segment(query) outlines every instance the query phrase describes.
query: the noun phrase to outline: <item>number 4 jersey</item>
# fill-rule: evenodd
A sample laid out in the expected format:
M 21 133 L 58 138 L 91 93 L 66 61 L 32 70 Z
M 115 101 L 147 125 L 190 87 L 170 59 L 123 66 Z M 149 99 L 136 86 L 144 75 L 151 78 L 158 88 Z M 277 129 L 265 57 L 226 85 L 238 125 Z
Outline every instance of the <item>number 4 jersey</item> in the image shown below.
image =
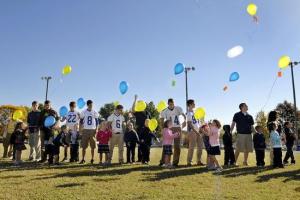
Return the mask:
M 122 126 L 125 121 L 125 119 L 123 115 L 116 115 L 115 113 L 111 115 L 110 115 L 108 119 L 109 120 L 107 121 L 112 123 L 112 132 L 115 133 L 123 133 L 123 128 Z
M 97 121 L 99 117 L 99 113 L 93 110 L 89 111 L 90 110 L 86 110 L 84 111 L 80 114 L 80 118 L 83 119 L 83 128 L 89 130 L 95 130 L 97 127 Z
M 183 111 L 181 107 L 175 106 L 177 107 L 173 107 L 175 108 L 171 110 L 172 109 L 166 108 L 166 109 L 162 111 L 161 116 L 161 118 L 164 118 L 166 120 L 171 120 L 172 122 L 172 127 L 181 127 L 181 124 L 179 118 L 180 115 L 184 115 Z
M 200 124 L 199 120 L 196 120 L 194 116 L 194 112 L 188 112 L 187 117 L 187 121 L 192 123 L 192 125 L 196 131 L 199 131 L 201 125 Z M 191 128 L 188 128 L 188 131 L 191 131 Z

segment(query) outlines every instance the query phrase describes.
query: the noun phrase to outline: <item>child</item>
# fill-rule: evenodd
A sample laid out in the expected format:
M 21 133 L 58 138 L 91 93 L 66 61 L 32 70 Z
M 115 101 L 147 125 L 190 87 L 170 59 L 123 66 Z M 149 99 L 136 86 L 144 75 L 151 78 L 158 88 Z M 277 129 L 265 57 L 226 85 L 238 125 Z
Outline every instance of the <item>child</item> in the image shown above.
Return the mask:
M 10 142 L 11 146 L 10 147 L 10 152 L 13 144 L 13 146 L 15 156 L 15 160 L 14 165 L 18 166 L 19 165 L 20 165 L 22 161 L 21 160 L 21 155 L 23 150 L 26 150 L 26 147 L 24 142 L 27 137 L 25 134 L 25 133 L 27 129 L 26 125 L 22 122 L 18 122 L 16 125 L 15 129 L 12 135 L 11 134 Z
M 96 137 L 96 138 L 98 142 L 98 147 L 99 159 L 100 159 L 99 163 L 101 166 L 103 158 L 103 154 L 105 154 L 105 163 L 103 164 L 108 164 L 109 160 L 109 144 L 108 146 L 109 141 L 112 136 L 112 132 L 110 131 L 108 127 L 108 123 L 106 121 L 102 121 L 98 129 L 98 131 Z
M 62 129 L 63 127 L 65 131 L 62 130 L 61 135 L 62 145 L 64 148 L 64 157 L 61 162 L 64 162 L 68 160 L 68 149 L 70 145 L 70 131 L 71 131 L 68 127 L 70 126 L 65 125 L 67 126 L 62 126 Z
M 78 129 L 79 131 L 79 124 L 74 124 L 73 129 L 69 131 L 70 143 L 70 154 L 71 152 L 70 158 L 71 156 L 70 160 L 71 164 L 73 162 L 78 162 L 79 160 L 79 141 L 80 137 L 79 133 Z
M 220 155 L 221 154 L 220 149 L 220 144 L 219 140 L 220 134 L 219 130 L 221 127 L 221 125 L 219 121 L 215 119 L 216 120 L 213 120 L 209 127 L 209 131 L 207 135 L 209 136 L 209 141 L 210 147 L 208 153 L 210 157 L 210 161 L 211 167 L 208 169 L 212 169 L 217 171 L 215 172 L 222 172 L 223 169 L 222 168 L 219 164 L 216 158 L 216 155 Z
M 139 140 L 138 136 L 136 132 L 133 128 L 133 126 L 132 122 L 128 122 L 127 129 L 128 127 L 128 131 L 125 133 L 124 137 L 124 141 L 126 145 L 127 149 L 127 163 L 134 163 L 135 161 L 135 151 L 136 145 L 139 141 Z
M 68 134 L 68 127 L 65 125 L 64 124 L 61 128 L 61 132 L 58 132 L 58 127 L 55 127 L 53 138 L 53 142 L 52 151 L 54 162 L 55 165 L 59 165 L 59 158 L 60 150 L 60 146 L 65 146 L 64 141 L 63 141 L 65 136 Z
M 276 131 L 277 127 L 276 123 L 272 122 L 268 124 L 268 128 L 271 134 L 270 133 L 271 145 L 273 148 L 273 167 L 275 168 L 279 167 L 280 168 L 284 168 L 283 164 L 282 163 L 282 149 L 281 138 L 278 132 Z
M 284 164 L 288 164 L 288 159 L 291 158 L 291 164 L 296 164 L 294 156 L 293 151 L 294 142 L 296 138 L 296 134 L 292 131 L 292 123 L 288 122 L 285 122 L 284 125 L 284 131 L 286 140 L 286 144 L 287 150 L 284 160 Z
M 54 153 L 56 153 L 57 149 L 56 150 L 53 142 L 55 138 L 59 135 L 59 128 L 58 124 L 56 124 L 51 127 L 45 127 L 44 130 L 44 135 L 45 153 L 45 158 L 46 160 L 48 156 L 48 164 L 51 165 L 53 164 L 54 158 Z
M 265 157 L 265 151 L 266 147 L 265 138 L 263 134 L 263 127 L 261 126 L 256 126 L 255 128 L 256 132 L 253 137 L 254 149 L 255 149 L 256 157 L 256 163 L 257 167 L 264 167 L 265 165 L 264 159 Z
M 4 128 L 2 138 L 3 136 L 3 146 L 4 150 L 3 154 L 3 158 L 11 157 L 12 151 L 9 151 L 10 148 L 11 150 L 12 145 L 10 144 L 10 140 L 11 136 L 15 129 L 16 125 L 16 123 L 12 118 L 8 117 L 5 121 L 4 124 Z M 15 151 L 13 155 L 13 160 L 15 160 Z
M 179 133 L 173 133 L 170 128 L 172 127 L 172 122 L 171 120 L 167 120 L 164 122 L 163 137 L 163 145 L 164 163 L 166 168 L 173 168 L 170 162 L 171 158 L 172 153 L 173 154 L 172 150 L 172 146 L 174 139 L 175 138 L 179 137 Z
M 230 131 L 230 125 L 224 125 L 223 128 L 224 132 L 223 139 L 224 148 L 225 152 L 224 159 L 224 166 L 235 166 L 235 157 L 234 152 L 232 139 L 232 135 Z
M 210 147 L 209 140 L 208 131 L 209 133 L 209 125 L 211 124 L 203 124 L 205 125 L 201 126 L 201 131 L 203 135 L 203 140 L 206 152 L 207 152 L 207 160 L 206 158 L 207 164 L 207 168 L 210 169 L 211 167 L 210 157 L 208 153 Z
M 140 138 L 139 137 L 140 141 L 141 157 L 142 164 L 148 164 L 150 161 L 150 151 L 152 143 L 153 138 L 154 139 L 159 142 L 159 140 L 154 133 L 151 132 L 149 128 L 149 119 L 147 119 L 146 118 L 144 127 L 141 129 Z

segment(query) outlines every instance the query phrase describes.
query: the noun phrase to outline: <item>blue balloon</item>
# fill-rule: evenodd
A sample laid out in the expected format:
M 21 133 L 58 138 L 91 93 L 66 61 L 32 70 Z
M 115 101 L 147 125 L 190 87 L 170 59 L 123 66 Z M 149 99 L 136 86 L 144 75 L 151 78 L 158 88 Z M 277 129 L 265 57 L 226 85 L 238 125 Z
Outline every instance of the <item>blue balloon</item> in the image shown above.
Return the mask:
M 230 82 L 237 81 L 240 77 L 239 73 L 237 72 L 233 72 L 230 76 Z
M 66 116 L 68 112 L 68 108 L 64 106 L 60 108 L 59 113 L 61 117 L 62 117 Z
M 77 105 L 79 109 L 80 109 L 84 108 L 85 104 L 85 102 L 83 98 L 79 98 L 77 101 Z
M 119 88 L 120 92 L 123 96 L 128 90 L 128 83 L 126 81 L 122 81 L 121 83 L 120 81 Z
M 184 64 L 180 63 L 179 63 L 175 65 L 174 70 L 175 75 L 181 74 L 184 70 L 185 68 Z
M 53 116 L 49 116 L 45 119 L 44 124 L 45 127 L 50 127 L 54 125 L 56 122 L 55 118 Z

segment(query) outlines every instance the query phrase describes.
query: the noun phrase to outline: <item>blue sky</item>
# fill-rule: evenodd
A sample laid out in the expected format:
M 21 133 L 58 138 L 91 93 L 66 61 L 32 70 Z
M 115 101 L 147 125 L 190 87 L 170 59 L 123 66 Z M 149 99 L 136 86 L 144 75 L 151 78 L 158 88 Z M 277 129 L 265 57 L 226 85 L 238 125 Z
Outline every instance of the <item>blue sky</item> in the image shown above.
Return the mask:
M 0 66 L 1 70 L 0 89 L 0 104 L 30 105 L 32 100 L 44 101 L 45 83 L 39 77 L 50 74 L 54 79 L 50 81 L 49 97 L 57 109 L 70 101 L 78 98 L 93 99 L 97 109 L 106 102 L 120 101 L 128 109 L 131 105 L 134 94 L 138 94 L 140 98 L 146 101 L 152 100 L 156 103 L 161 100 L 173 97 L 178 105 L 184 107 L 185 103 L 184 78 L 183 74 L 175 76 L 173 72 L 174 65 L 179 62 L 196 67 L 196 71 L 189 74 L 190 97 L 196 99 L 198 107 L 206 107 L 207 119 L 218 118 L 224 123 L 229 123 L 240 102 L 247 102 L 250 108 L 249 112 L 254 115 L 263 107 L 278 70 L 277 63 L 280 56 L 288 55 L 295 60 L 300 60 L 300 28 L 299 24 L 300 14 L 300 0 L 253 0 L 257 5 L 260 22 L 257 26 L 245 10 L 249 0 L 142 0 L 63 0 L 40 1 L 36 0 L 12 0 L 0 2 Z M 278 79 L 270 100 L 264 110 L 268 111 L 285 99 L 292 101 L 292 94 L 290 70 L 286 69 L 282 78 Z M 236 45 L 244 46 L 244 54 L 234 59 L 226 58 L 226 51 Z M 130 85 L 129 91 L 123 97 L 118 90 L 118 83 L 123 80 L 127 81 Z M 61 68 L 68 63 L 73 67 L 73 72 L 61 80 Z M 241 77 L 237 82 L 228 83 L 229 74 L 235 71 L 239 72 Z M 300 87 L 300 66 L 295 69 L 296 83 L 296 92 Z M 225 84 L 230 88 L 226 93 L 222 91 Z M 171 86 L 172 79 L 177 80 L 176 87 Z M 300 93 L 297 101 L 300 106 Z

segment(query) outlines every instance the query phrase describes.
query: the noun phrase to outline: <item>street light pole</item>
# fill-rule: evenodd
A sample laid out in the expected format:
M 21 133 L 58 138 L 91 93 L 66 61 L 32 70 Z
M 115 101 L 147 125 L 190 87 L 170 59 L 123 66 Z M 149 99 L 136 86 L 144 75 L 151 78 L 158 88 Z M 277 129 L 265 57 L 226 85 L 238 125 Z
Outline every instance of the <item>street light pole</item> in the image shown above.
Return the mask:
M 190 71 L 194 71 L 195 69 L 195 67 L 185 67 L 185 79 L 186 93 L 186 102 L 184 103 L 187 103 L 188 99 L 188 72 Z M 186 112 L 188 112 L 188 108 L 186 104 Z
M 299 140 L 298 125 L 298 115 L 297 111 L 296 96 L 295 86 L 294 77 L 294 66 L 300 63 L 300 62 L 290 62 L 291 73 L 292 79 L 293 96 L 294 102 L 294 109 L 295 119 L 295 123 L 294 125 L 296 134 L 298 138 L 297 143 L 297 149 L 299 145 Z
M 42 80 L 46 80 L 46 97 L 45 99 L 47 102 L 48 98 L 48 93 L 49 81 L 53 78 L 51 76 L 47 76 L 45 77 L 41 77 Z

